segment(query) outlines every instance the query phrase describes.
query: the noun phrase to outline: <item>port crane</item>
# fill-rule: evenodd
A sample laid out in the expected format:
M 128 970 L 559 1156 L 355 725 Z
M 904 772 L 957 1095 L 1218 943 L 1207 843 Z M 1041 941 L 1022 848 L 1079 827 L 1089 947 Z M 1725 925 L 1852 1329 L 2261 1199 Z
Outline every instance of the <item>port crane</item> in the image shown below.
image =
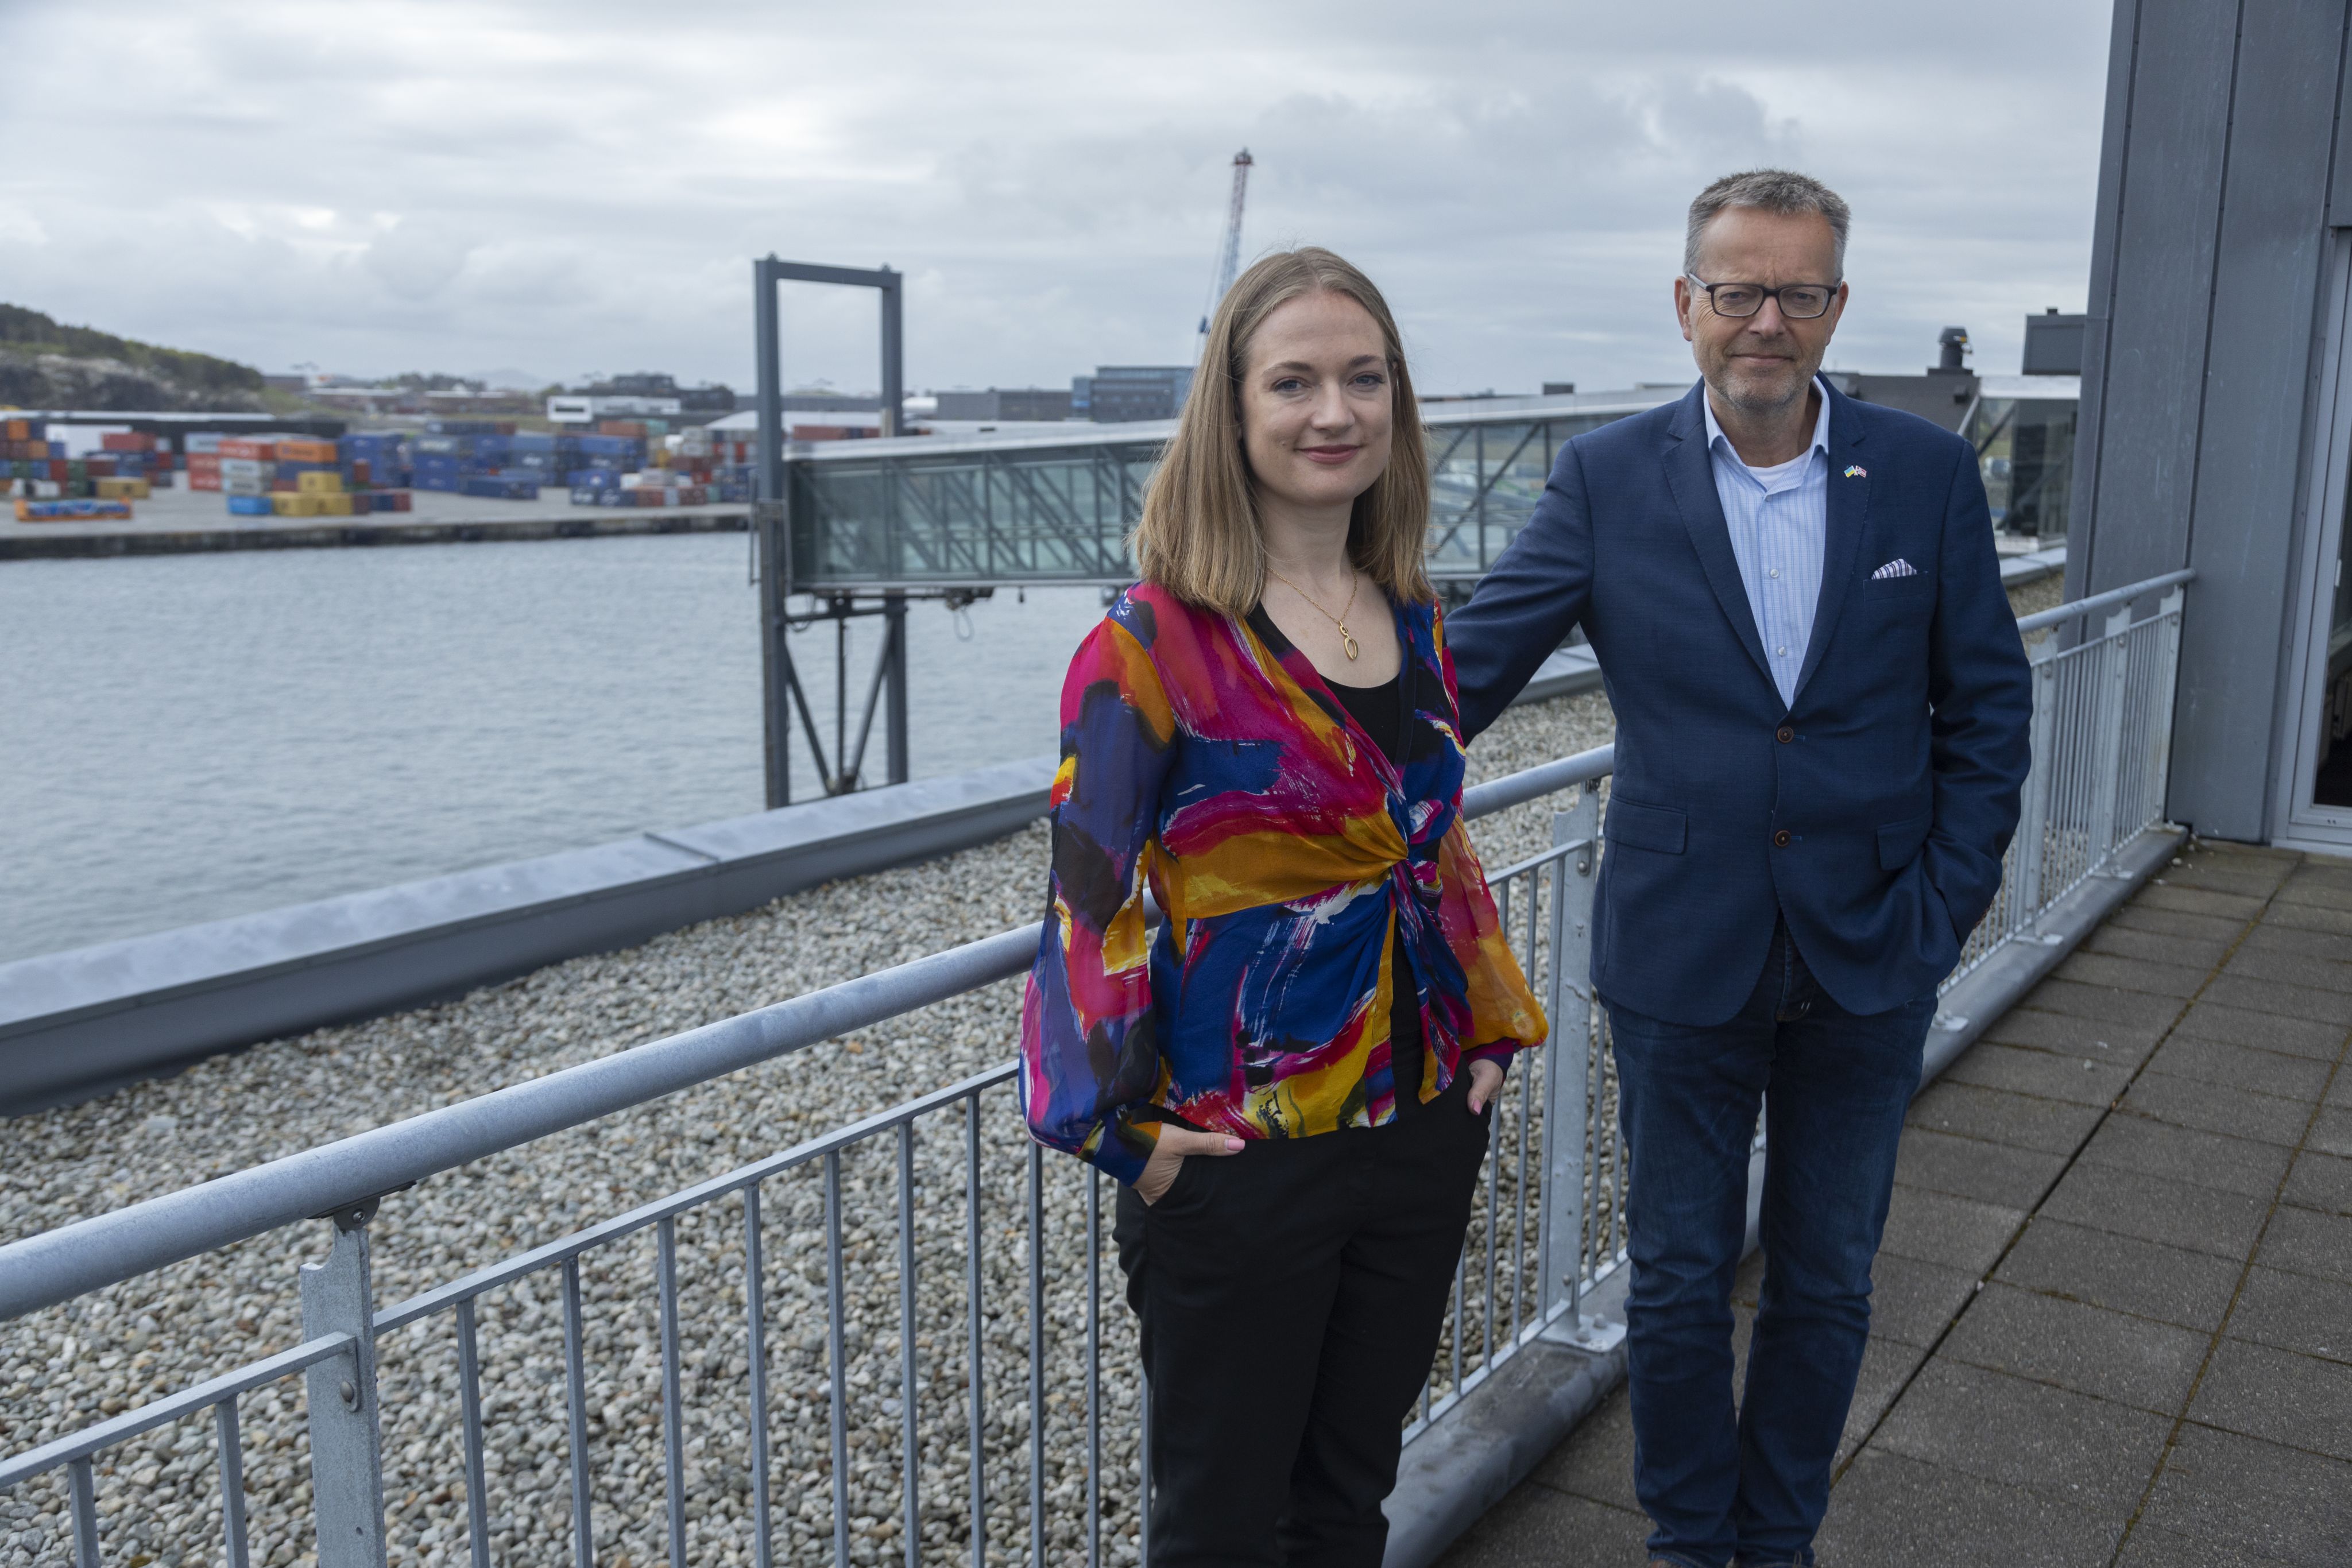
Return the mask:
M 1255 160 L 1245 147 L 1234 156 L 1227 225 L 1212 293 L 1199 324 L 1196 337 L 1204 342 L 1209 329 L 1211 318 L 1234 282 L 1237 274 L 1247 179 Z

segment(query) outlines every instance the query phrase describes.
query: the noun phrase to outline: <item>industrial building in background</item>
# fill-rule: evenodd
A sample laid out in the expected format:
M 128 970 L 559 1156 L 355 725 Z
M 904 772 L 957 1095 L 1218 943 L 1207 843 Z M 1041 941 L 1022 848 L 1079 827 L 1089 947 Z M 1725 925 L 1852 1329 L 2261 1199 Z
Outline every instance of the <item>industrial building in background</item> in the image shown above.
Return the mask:
M 699 416 L 698 423 L 734 413 L 738 403 L 733 391 L 721 383 L 683 388 L 668 374 L 641 371 L 614 376 L 549 397 L 546 416 L 556 423 L 587 423 L 611 417 Z
M 1185 403 L 1193 374 L 1192 365 L 1175 366 L 1098 366 L 1091 376 L 1073 377 L 1068 416 L 1103 424 L 1174 419 Z
M 1075 391 L 1062 388 L 989 388 L 983 391 L 955 390 L 935 392 L 933 416 L 943 421 L 1017 422 L 1062 421 L 1071 419 Z

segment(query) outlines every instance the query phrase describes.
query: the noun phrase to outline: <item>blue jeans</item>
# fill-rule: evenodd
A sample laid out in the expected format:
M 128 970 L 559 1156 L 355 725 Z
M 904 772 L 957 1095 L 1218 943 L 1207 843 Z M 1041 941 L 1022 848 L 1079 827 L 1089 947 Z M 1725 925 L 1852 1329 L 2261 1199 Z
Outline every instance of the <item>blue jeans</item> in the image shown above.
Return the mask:
M 1711 1029 L 1676 1025 L 1607 1003 L 1620 1082 L 1620 1117 L 1630 1155 L 1628 1350 L 1637 1498 L 1657 1528 L 1648 1540 L 1652 1555 L 1693 1568 L 1810 1563 L 1869 1327 L 1872 1265 L 1886 1218 L 1903 1118 L 1919 1081 L 1933 992 L 1885 1013 L 1849 1014 L 1820 989 L 1783 925 L 1775 935 L 1762 977 L 1737 1016 Z M 1770 1151 L 1760 1209 L 1765 1268 L 1743 1398 L 1734 1412 L 1731 1292 L 1745 1236 L 1747 1174 L 1760 1102 Z

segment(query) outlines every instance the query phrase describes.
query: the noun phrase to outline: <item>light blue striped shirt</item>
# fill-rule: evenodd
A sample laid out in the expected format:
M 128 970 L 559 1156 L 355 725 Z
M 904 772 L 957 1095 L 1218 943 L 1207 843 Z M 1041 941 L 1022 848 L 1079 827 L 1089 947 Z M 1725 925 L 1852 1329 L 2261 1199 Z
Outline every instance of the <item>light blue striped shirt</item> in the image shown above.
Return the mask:
M 1702 397 L 1716 487 L 1752 615 L 1782 702 L 1792 705 L 1812 629 L 1824 569 L 1830 396 L 1823 387 L 1812 444 L 1800 457 L 1769 468 L 1751 468 L 1741 460 L 1717 420 L 1706 396 Z

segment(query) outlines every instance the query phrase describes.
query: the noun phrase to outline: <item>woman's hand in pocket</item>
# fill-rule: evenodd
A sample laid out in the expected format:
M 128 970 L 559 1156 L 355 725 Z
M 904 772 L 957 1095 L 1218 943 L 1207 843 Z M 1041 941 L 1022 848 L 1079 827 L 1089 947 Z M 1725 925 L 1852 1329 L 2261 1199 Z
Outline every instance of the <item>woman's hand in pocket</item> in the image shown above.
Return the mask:
M 1162 1124 L 1153 1151 L 1135 1184 L 1137 1193 L 1148 1206 L 1155 1204 L 1167 1193 L 1186 1157 L 1199 1155 L 1223 1157 L 1237 1154 L 1245 1146 L 1243 1139 L 1227 1134 L 1209 1134 Z
M 1500 1088 L 1505 1076 L 1503 1068 L 1490 1060 L 1482 1058 L 1472 1061 L 1468 1068 L 1470 1085 L 1467 1096 L 1468 1108 L 1475 1114 L 1484 1111 Z

